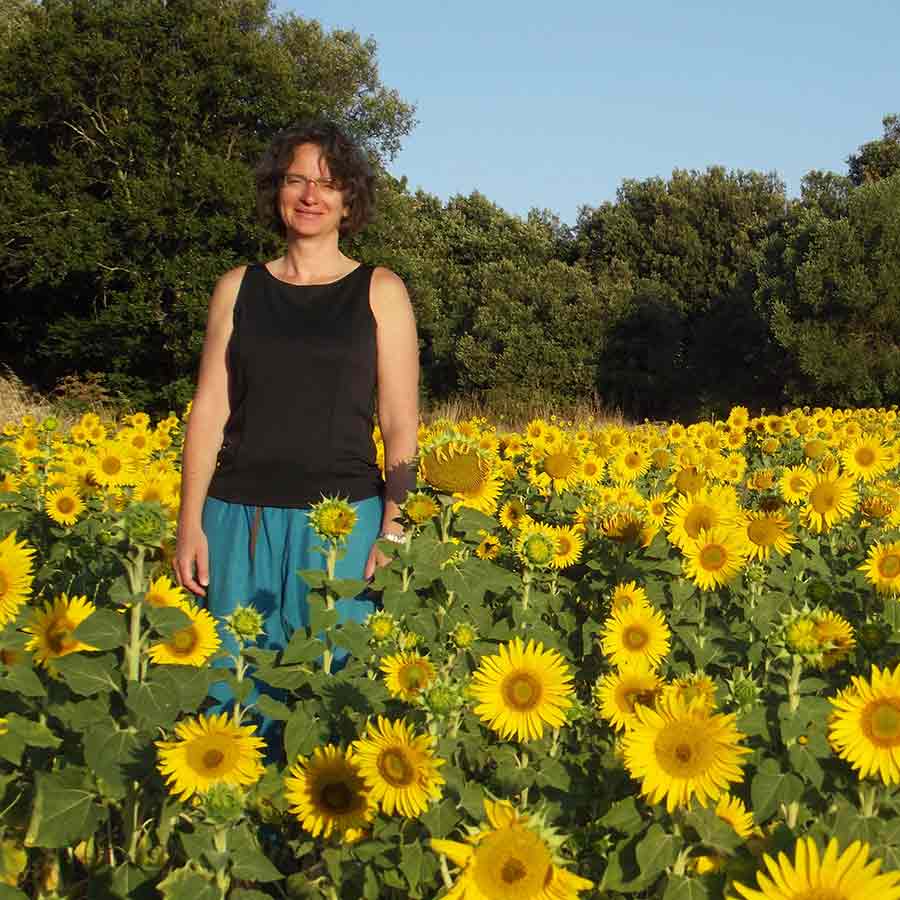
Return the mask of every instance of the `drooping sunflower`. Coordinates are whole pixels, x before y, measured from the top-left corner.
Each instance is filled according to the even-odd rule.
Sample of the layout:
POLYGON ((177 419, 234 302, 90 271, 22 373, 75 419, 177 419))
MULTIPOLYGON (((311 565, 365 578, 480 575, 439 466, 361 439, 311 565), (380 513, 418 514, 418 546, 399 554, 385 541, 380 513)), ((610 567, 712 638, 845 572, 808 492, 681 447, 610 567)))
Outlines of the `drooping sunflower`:
POLYGON ((683 548, 683 567, 686 577, 690 578, 701 590, 714 590, 725 585, 741 572, 746 563, 748 555, 747 541, 737 528, 716 527, 701 532, 697 540, 692 541, 683 548))
POLYGON ((169 792, 185 801, 196 793, 206 793, 213 785, 225 784, 237 787, 249 786, 257 782, 264 772, 261 751, 266 742, 255 734, 255 725, 242 726, 235 723, 226 712, 216 715, 191 717, 175 725, 175 741, 155 741, 158 752, 158 768, 167 783, 169 792))
POLYGON ((309 758, 299 757, 289 770, 284 780, 285 796, 291 812, 303 828, 315 837, 321 835, 327 839, 333 832, 353 841, 359 830, 365 829, 372 820, 377 809, 356 764, 345 752, 335 745, 329 744, 315 749, 309 758))
POLYGON ((385 684, 391 696, 400 698, 407 701, 413 700, 429 687, 436 677, 436 673, 433 665, 428 659, 415 652, 403 652, 383 659, 380 667, 385 676, 385 684))
POLYGON ((790 523, 784 516, 777 513, 767 513, 758 511, 749 513, 744 530, 747 539, 746 544, 750 559, 769 560, 772 550, 783 556, 787 555, 797 540, 796 536, 790 531, 790 523))
POLYGON ((452 495, 457 502, 453 505, 454 512, 464 508, 471 508, 488 515, 493 515, 497 507, 498 498, 502 489, 503 481, 501 474, 492 467, 485 477, 470 489, 454 492, 452 495))
POLYGON ((350 756, 370 792, 373 802, 377 802, 385 814, 392 815, 396 812, 408 818, 414 818, 427 809, 430 801, 440 798, 444 779, 437 770, 446 762, 434 755, 435 737, 426 734, 416 735, 404 720, 392 722, 380 715, 376 723, 368 722, 366 736, 353 742, 350 756))
POLYGON ((151 661, 157 664, 203 666, 218 650, 221 644, 215 620, 209 612, 192 603, 185 601, 178 607, 190 618, 190 623, 184 627, 176 629, 169 638, 151 645, 147 652, 151 661))
POLYGON ((593 883, 566 870, 557 852, 564 840, 538 816, 520 813, 506 802, 485 799, 484 803, 489 825, 471 833, 465 843, 435 838, 431 840, 432 849, 445 856, 461 869, 458 879, 444 896, 446 900, 508 900, 514 896, 518 900, 577 900, 580 893, 593 887, 593 883))
POLYGON ((543 644, 530 641, 525 646, 519 637, 500 647, 497 654, 482 658, 478 668, 473 674, 470 693, 477 702, 475 713, 485 723, 504 738, 515 737, 522 742, 542 738, 545 725, 558 728, 565 723, 565 712, 572 704, 573 687, 571 671, 562 656, 556 650, 544 649, 543 644))
POLYGON ((663 686, 663 681, 645 660, 637 660, 627 664, 617 671, 601 677, 593 688, 593 698, 601 717, 609 722, 615 731, 627 730, 636 720, 635 707, 640 704, 652 707, 661 694, 663 686))
POLYGON ((54 660, 76 652, 93 651, 98 648, 81 641, 74 637, 74 630, 95 611, 97 607, 84 596, 68 597, 67 593, 61 593, 51 602, 44 603, 43 609, 34 609, 27 625, 22 629, 33 636, 26 645, 26 649, 33 651, 35 660, 46 668, 50 668, 54 660))
POLYGON ((30 547, 26 541, 16 542, 17 535, 14 530, 0 542, 0 628, 15 619, 20 609, 29 597, 33 581, 33 557, 36 549, 30 547))
POLYGON ((883 544, 876 542, 869 550, 866 560, 859 568, 865 575, 868 581, 872 583, 879 593, 890 594, 900 594, 900 541, 883 544))
POLYGON ((172 582, 168 576, 162 575, 150 583, 143 601, 150 606, 158 608, 165 607, 179 607, 187 600, 187 596, 183 589, 172 582))
POLYGON ((562 569, 574 564, 580 559, 584 544, 584 539, 582 534, 570 527, 559 526, 554 529, 555 535, 555 551, 550 563, 553 568, 562 569))
POLYGON ((723 821, 730 825, 739 837, 746 839, 752 835, 755 827, 752 813, 747 810, 742 800, 727 793, 723 793, 720 797, 714 810, 716 816, 723 821))
POLYGON ((663 614, 648 604, 635 603, 630 606, 614 610, 604 624, 600 637, 601 651, 620 669, 631 662, 644 661, 655 669, 669 652, 671 635, 663 614))
POLYGON ((856 505, 857 493, 849 476, 837 475, 832 476, 827 472, 821 472, 817 474, 815 483, 809 492, 801 512, 801 517, 807 528, 814 532, 826 532, 839 521, 851 515, 856 505))
POLYGON ((476 441, 449 433, 434 439, 423 447, 420 454, 419 473, 423 480, 437 491, 448 495, 475 491, 490 477, 492 466, 490 455, 478 448, 476 441))
POLYGON ((865 842, 853 841, 841 854, 837 838, 831 839, 822 857, 812 837, 799 838, 795 846, 793 863, 784 852, 778 854, 777 861, 767 853, 763 860, 769 875, 757 871, 758 890, 735 881, 731 887, 741 896, 730 895, 729 900, 831 900, 900 900, 900 871, 881 872, 881 859, 869 860, 870 846, 865 842))
POLYGON ((65 526, 73 525, 84 510, 85 505, 78 492, 70 487, 65 486, 55 490, 49 491, 44 497, 44 509, 48 516, 57 524, 65 526))
POLYGON ((873 665, 869 681, 860 676, 852 676, 853 691, 843 693, 831 700, 834 711, 829 721, 829 741, 840 757, 848 761, 861 777, 878 776, 886 784, 900 784, 900 664, 892 672, 873 665))
POLYGON ((704 807, 708 801, 716 800, 728 784, 742 781, 741 760, 750 750, 739 743, 743 736, 736 728, 734 715, 708 714, 702 704, 696 701, 689 706, 676 695, 662 698, 654 709, 644 706, 636 707, 637 723, 625 734, 623 748, 625 766, 631 776, 642 782, 640 792, 652 803, 660 803, 665 799, 668 813, 679 807, 689 807, 694 797, 704 807))

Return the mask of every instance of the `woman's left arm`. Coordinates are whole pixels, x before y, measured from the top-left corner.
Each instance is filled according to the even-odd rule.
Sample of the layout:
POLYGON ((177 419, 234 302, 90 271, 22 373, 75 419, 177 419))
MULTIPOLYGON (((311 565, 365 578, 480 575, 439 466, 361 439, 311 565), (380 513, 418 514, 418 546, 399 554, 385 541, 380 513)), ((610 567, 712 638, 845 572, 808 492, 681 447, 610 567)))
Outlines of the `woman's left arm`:
MULTIPOLYGON (((380 267, 373 272, 370 293, 370 304, 376 323, 377 359, 377 411, 385 452, 385 495, 381 532, 400 534, 402 528, 397 520, 400 505, 415 484, 418 420, 418 381, 419 375, 418 342, 415 321, 407 290, 402 280, 390 270, 380 267)), ((367 579, 372 576, 377 566, 386 563, 385 557, 373 545, 364 574, 367 579)))

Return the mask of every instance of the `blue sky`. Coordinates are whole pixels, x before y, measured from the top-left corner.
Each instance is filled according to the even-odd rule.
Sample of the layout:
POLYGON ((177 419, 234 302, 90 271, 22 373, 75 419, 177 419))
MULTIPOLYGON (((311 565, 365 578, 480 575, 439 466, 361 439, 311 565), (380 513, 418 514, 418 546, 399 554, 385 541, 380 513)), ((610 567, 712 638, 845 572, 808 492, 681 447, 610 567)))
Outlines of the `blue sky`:
POLYGON ((799 193, 802 174, 815 168, 844 172, 846 156, 865 141, 881 137, 883 115, 900 111, 900 4, 896 0, 711 2, 533 2, 529 0, 457 0, 453 3, 356 0, 278 0, 276 9, 319 20, 326 29, 345 28, 376 39, 381 80, 417 106, 417 124, 390 170, 443 199, 477 190, 511 213, 525 216, 530 208, 547 208, 572 225, 580 205, 612 200, 623 179, 668 176, 673 168, 702 169, 713 164, 778 173, 791 196, 799 193))

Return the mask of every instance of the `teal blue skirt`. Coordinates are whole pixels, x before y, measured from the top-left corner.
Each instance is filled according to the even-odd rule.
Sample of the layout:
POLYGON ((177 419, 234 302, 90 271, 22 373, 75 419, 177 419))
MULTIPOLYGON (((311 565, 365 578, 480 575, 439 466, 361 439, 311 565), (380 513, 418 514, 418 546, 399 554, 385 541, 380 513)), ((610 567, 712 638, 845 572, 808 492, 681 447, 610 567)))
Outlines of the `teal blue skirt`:
MULTIPOLYGON (((296 574, 303 569, 325 570, 325 556, 317 549, 323 542, 310 527, 307 509, 260 507, 228 502, 210 497, 205 502, 201 521, 209 546, 209 582, 206 599, 207 610, 219 620, 229 615, 239 606, 252 605, 263 615, 265 632, 256 643, 260 648, 279 650, 285 647, 295 630, 308 626, 307 583, 296 574)), ((357 521, 347 543, 343 557, 337 563, 335 577, 361 579, 369 554, 380 530, 383 508, 381 497, 377 496, 351 504, 357 513, 357 521)), ((336 601, 339 622, 363 622, 374 609, 371 601, 358 597, 336 601)), ((209 692, 217 702, 214 712, 226 709, 234 699, 226 684, 219 682, 209 692)), ((236 654, 237 642, 219 621, 218 626, 224 650, 236 654)), ((341 663, 347 652, 337 649, 335 663, 341 663)))

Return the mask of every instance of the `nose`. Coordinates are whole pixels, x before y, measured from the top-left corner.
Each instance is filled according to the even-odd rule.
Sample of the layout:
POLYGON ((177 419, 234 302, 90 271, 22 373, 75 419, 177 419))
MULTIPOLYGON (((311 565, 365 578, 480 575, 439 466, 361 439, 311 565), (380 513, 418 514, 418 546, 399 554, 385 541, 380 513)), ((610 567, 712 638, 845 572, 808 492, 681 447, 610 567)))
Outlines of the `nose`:
POLYGON ((304 185, 301 195, 302 198, 305 203, 310 204, 314 203, 317 198, 317 186, 315 182, 311 180, 307 180, 304 185))

